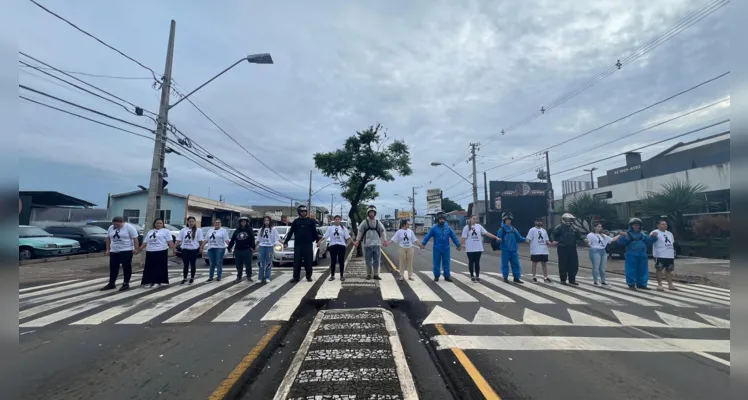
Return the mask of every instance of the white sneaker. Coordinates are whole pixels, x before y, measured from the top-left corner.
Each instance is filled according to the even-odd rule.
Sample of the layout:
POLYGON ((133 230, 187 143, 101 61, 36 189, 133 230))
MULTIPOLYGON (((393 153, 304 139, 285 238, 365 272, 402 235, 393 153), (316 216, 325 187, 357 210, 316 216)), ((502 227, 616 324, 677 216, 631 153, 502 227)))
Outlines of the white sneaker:
POLYGON ((267 282, 271 282, 271 278, 267 278, 266 281, 267 282))

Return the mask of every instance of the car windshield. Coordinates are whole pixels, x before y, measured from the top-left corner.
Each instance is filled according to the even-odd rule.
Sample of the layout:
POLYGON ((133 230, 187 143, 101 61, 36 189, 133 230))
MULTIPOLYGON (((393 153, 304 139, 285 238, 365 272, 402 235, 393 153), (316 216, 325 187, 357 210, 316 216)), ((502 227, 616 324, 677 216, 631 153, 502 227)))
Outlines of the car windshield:
POLYGON ((25 238, 34 237, 52 237, 53 235, 40 228, 33 226, 20 226, 19 229, 19 237, 25 238))
POLYGON ((88 234, 107 234, 107 230, 104 229, 98 226, 88 225, 90 226, 84 226, 82 229, 88 234))

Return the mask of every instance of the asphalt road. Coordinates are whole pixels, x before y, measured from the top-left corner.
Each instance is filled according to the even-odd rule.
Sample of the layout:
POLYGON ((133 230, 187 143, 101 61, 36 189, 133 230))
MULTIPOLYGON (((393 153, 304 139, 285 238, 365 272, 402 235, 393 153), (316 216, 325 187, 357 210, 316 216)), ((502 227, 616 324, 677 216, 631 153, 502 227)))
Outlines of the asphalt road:
MULTIPOLYGON (((580 287, 561 290, 555 265, 549 265, 549 275, 556 283, 550 285, 530 283, 530 276, 523 276, 524 284, 504 283, 500 276, 500 253, 485 252, 481 264, 483 283, 469 282, 466 253, 452 250, 452 273, 455 283, 434 282, 431 270, 431 250, 416 250, 414 269, 421 280, 429 290, 413 290, 414 285, 401 285, 406 302, 420 303, 419 296, 435 294, 439 301, 425 301, 428 317, 420 323, 432 338, 442 365, 454 367, 447 373, 463 384, 484 382, 484 396, 489 399, 492 391, 503 399, 638 399, 642 398, 679 399, 728 398, 729 381, 729 290, 680 285, 682 292, 662 294, 654 291, 632 295, 618 277, 609 277, 616 289, 594 287, 585 277, 590 277, 590 271, 580 270, 580 287), (460 353, 472 362, 471 368, 454 361, 460 353)), ((397 247, 393 246, 385 251, 396 264, 397 247)), ((523 274, 530 273, 530 261, 521 259, 523 274)))
MULTIPOLYGON (((233 265, 225 265, 223 282, 204 283, 208 271, 190 287, 173 284, 159 289, 134 288, 126 293, 99 292, 100 278, 69 276, 19 290, 19 341, 21 356, 15 368, 23 376, 20 399, 184 399, 227 398, 270 399, 280 394, 336 393, 341 390, 396 394, 404 399, 543 399, 547 398, 610 399, 654 398, 665 399, 726 398, 729 375, 729 290, 692 285, 677 293, 630 293, 612 276, 609 280, 620 288, 595 288, 583 279, 590 271, 580 271, 580 288, 534 285, 532 289, 498 281, 498 253, 484 253, 482 283, 469 283, 465 253, 452 251, 454 284, 431 280, 431 251, 416 250, 415 263, 418 281, 397 282, 397 246, 387 247, 382 265, 396 264, 382 270, 383 281, 367 281, 360 261, 350 262, 345 283, 327 281, 327 259, 316 270, 312 282, 290 283, 290 267, 275 267, 272 283, 265 285, 233 284, 233 265), (361 309, 387 310, 373 320, 361 309), (351 315, 333 316, 322 312, 347 312, 351 315), (366 361, 378 353, 380 360, 366 361)), ((522 260, 524 274, 529 272, 529 260, 522 260)))

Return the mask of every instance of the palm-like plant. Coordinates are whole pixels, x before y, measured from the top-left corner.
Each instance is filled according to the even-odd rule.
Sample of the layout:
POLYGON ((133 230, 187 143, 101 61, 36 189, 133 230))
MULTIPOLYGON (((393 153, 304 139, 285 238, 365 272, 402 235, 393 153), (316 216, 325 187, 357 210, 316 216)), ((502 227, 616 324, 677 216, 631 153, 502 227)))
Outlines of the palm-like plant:
POLYGON ((706 185, 696 183, 692 183, 686 180, 676 180, 663 184, 659 191, 648 191, 645 196, 640 197, 640 202, 639 209, 645 215, 653 217, 667 217, 672 225, 676 225, 671 228, 676 231, 682 227, 683 213, 694 213, 703 210, 707 204, 707 202, 703 194, 707 189, 706 185))
POLYGON ((578 197, 571 201, 565 208, 566 211, 571 213, 578 219, 578 223, 574 223, 580 231, 590 231, 596 216, 604 221, 613 221, 617 219, 617 213, 614 206, 610 204, 604 199, 596 197, 588 193, 583 193, 578 197))

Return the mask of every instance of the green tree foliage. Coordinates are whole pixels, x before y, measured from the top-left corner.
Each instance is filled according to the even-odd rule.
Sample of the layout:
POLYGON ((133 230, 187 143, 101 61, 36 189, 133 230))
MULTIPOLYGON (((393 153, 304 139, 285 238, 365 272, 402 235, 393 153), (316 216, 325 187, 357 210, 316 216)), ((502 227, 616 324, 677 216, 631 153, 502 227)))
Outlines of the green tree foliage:
POLYGON ((351 208, 348 213, 354 233, 357 233, 357 227, 362 218, 356 212, 363 203, 368 200, 374 200, 378 194, 375 186, 371 183, 378 180, 389 182, 395 179, 394 175, 407 176, 412 174, 409 150, 404 141, 398 140, 391 141, 381 124, 377 124, 355 134, 346 139, 343 148, 332 152, 318 153, 314 155, 315 166, 327 177, 340 181, 344 191, 344 195, 351 204, 351 208))
POLYGON ((584 193, 568 203, 564 210, 574 215, 577 219, 575 225, 580 231, 585 232, 591 231, 593 222, 598 216, 602 223, 612 222, 617 219, 617 213, 613 205, 609 204, 605 199, 598 198, 589 193, 584 193))
POLYGON ((708 204, 703 194, 707 189, 706 185, 692 183, 686 180, 676 180, 665 184, 657 191, 650 191, 640 198, 639 209, 643 215, 653 217, 667 217, 668 221, 674 233, 682 229, 684 213, 695 213, 703 211, 708 204))
POLYGON ((450 199, 445 197, 442 201, 442 210, 446 213, 454 211, 464 211, 464 207, 463 209, 459 204, 454 201, 450 199))

